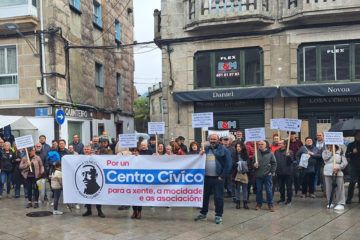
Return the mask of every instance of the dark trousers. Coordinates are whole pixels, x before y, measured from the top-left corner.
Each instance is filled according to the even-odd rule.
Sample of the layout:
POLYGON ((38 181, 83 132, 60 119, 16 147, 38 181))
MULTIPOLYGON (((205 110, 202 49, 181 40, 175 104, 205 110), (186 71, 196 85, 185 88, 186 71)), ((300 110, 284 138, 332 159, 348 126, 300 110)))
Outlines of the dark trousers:
MULTIPOLYGON (((352 167, 350 164, 350 181, 348 189, 348 193, 347 200, 350 201, 352 200, 354 193, 356 183, 358 183, 358 188, 360 185, 360 169, 358 168, 352 167)), ((360 189, 359 191, 359 202, 360 200, 360 189)))
POLYGON ((54 210, 57 211, 58 209, 58 205, 59 201, 62 191, 62 189, 53 189, 54 195, 54 210))
POLYGON ((134 212, 136 211, 141 212, 142 210, 142 206, 134 206, 132 207, 134 212))
POLYGON ((301 171, 297 169, 294 170, 293 179, 295 194, 296 194, 300 191, 301 179, 301 171))
POLYGON ((303 174, 302 189, 302 194, 308 194, 306 193, 313 194, 314 194, 314 187, 315 173, 305 173, 303 174))
POLYGON ((26 181, 26 185, 28 196, 28 201, 31 202, 34 194, 34 201, 37 202, 38 202, 39 196, 39 192, 38 187, 36 183, 37 179, 35 178, 27 178, 26 181))
MULTIPOLYGON (((84 206, 86 207, 88 212, 92 212, 91 207, 93 205, 87 204, 84 206)), ((100 211, 101 213, 102 211, 102 205, 98 205, 97 203, 96 208, 99 214, 100 211)))
POLYGON ((281 201, 285 201, 285 185, 286 187, 287 197, 287 201, 290 202, 292 201, 292 175, 279 175, 277 176, 278 180, 280 195, 280 199, 281 201))
POLYGON ((207 215, 208 212, 209 202, 211 194, 214 194, 215 211, 215 215, 221 217, 222 217, 224 205, 224 182, 223 180, 219 180, 218 177, 213 177, 205 176, 204 187, 203 201, 203 205, 201 210, 200 213, 206 215, 207 215))

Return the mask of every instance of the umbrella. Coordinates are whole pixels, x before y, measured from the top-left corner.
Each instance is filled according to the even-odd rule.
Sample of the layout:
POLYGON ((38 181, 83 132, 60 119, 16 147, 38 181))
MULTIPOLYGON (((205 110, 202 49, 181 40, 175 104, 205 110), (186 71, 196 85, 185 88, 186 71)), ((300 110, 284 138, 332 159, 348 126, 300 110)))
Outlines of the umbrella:
POLYGON ((337 173, 333 173, 332 178, 332 187, 331 194, 329 199, 328 208, 330 208, 331 204, 332 204, 335 192, 337 185, 336 181, 337 173))
POLYGON ((356 131, 360 131, 360 119, 349 119, 347 120, 342 120, 337 123, 330 128, 329 131, 330 132, 343 132, 345 138, 346 137, 354 136, 354 135, 356 131))

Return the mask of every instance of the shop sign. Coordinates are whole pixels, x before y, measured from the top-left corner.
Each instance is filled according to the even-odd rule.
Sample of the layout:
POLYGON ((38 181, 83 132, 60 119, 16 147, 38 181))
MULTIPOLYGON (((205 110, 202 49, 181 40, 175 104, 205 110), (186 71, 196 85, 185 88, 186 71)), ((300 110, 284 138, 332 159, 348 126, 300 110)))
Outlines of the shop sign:
POLYGON ((217 124, 217 128, 221 130, 224 129, 236 129, 237 126, 236 121, 218 121, 217 124))
POLYGON ((64 107, 65 116, 69 117, 84 118, 91 118, 92 116, 91 112, 90 112, 86 110, 75 109, 67 107, 64 107))

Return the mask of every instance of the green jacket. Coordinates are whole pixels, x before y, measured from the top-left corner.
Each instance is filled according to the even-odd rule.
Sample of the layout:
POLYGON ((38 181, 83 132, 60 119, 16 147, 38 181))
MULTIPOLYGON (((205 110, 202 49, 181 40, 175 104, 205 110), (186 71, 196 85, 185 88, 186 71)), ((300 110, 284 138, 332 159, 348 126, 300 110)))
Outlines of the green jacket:
POLYGON ((269 150, 262 152, 259 149, 258 152, 258 160, 259 166, 256 171, 256 177, 262 177, 266 176, 270 174, 274 174, 276 170, 277 164, 274 154, 269 150))

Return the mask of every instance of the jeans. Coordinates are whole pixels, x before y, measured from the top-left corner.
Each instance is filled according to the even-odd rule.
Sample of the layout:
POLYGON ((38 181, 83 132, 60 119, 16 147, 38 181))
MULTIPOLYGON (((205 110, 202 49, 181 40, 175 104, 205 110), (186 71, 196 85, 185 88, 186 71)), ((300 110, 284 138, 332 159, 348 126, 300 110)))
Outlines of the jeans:
POLYGON ((32 199, 34 193, 34 201, 37 202, 38 202, 39 196, 39 192, 38 187, 36 183, 37 179, 35 178, 27 178, 26 181, 26 186, 28 194, 28 201, 31 202, 32 202, 32 199))
POLYGON ((54 210, 57 211, 58 209, 58 205, 59 201, 62 191, 62 189, 55 189, 53 190, 54 192, 54 210))
POLYGON ((241 191, 242 193, 242 199, 245 203, 248 199, 248 184, 239 182, 235 182, 235 195, 236 201, 241 201, 241 191))
POLYGON ((224 205, 224 182, 223 180, 219 180, 218 177, 213 177, 205 176, 204 187, 203 200, 203 204, 202 208, 200 212, 202 214, 207 215, 208 211, 209 204, 209 200, 212 193, 214 194, 215 211, 215 215, 221 217, 222 217, 224 205))
POLYGON ((256 180, 256 189, 257 187, 256 195, 256 199, 257 205, 259 205, 261 206, 263 202, 263 192, 262 194, 263 189, 263 185, 265 185, 265 188, 267 200, 268 205, 273 205, 272 186, 272 176, 270 175, 266 175, 268 176, 261 177, 257 177, 256 180))
POLYGON ((286 187, 287 197, 287 201, 290 202, 292 201, 292 175, 278 175, 278 180, 280 195, 280 199, 281 201, 285 201, 285 185, 286 187))
POLYGON ((7 172, 3 171, 0 174, 0 197, 3 193, 4 184, 6 183, 6 188, 7 188, 6 190, 7 194, 10 194, 11 186, 12 173, 11 172, 7 172))
POLYGON ((302 190, 302 194, 308 194, 306 193, 313 194, 314 194, 314 187, 315 173, 309 172, 311 173, 306 173, 303 175, 302 190))

